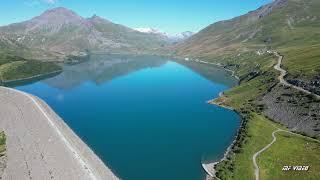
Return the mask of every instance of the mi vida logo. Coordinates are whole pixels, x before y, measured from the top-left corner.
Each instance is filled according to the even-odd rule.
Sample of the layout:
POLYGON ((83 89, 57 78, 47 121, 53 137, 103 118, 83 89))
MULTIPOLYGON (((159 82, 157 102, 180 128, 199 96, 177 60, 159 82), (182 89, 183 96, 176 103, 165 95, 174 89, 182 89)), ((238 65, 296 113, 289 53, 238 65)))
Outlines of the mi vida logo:
POLYGON ((283 166, 282 171, 292 171, 290 170, 295 171, 308 171, 309 170, 309 166, 283 166))

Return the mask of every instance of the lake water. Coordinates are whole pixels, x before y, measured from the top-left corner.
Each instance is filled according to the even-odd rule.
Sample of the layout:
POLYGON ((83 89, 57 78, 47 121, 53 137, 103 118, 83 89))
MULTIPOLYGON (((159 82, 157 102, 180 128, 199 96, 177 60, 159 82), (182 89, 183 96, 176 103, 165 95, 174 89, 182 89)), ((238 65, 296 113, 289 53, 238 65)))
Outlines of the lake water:
POLYGON ((64 66, 64 72, 56 76, 27 84, 16 86, 16 88, 35 95, 46 101, 64 120, 92 149, 121 179, 136 180, 201 180, 205 178, 205 173, 201 166, 201 161, 213 161, 222 157, 224 152, 233 139, 241 121, 235 112, 212 105, 207 104, 206 101, 218 96, 219 92, 229 89, 237 83, 226 71, 212 66, 193 62, 176 62, 163 58, 153 57, 95 56, 91 56, 90 60, 76 65, 64 66))

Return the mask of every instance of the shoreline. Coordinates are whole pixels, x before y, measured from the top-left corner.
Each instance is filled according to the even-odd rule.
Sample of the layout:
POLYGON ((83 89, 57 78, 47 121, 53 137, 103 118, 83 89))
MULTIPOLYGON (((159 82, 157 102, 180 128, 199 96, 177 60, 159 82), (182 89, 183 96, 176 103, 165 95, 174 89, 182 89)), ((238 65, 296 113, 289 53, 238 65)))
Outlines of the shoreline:
POLYGON ((2 83, 2 85, 6 85, 12 83, 18 83, 22 81, 31 80, 38 78, 40 78, 46 76, 52 75, 58 73, 56 74, 63 72, 62 68, 61 70, 54 71, 46 73, 36 75, 28 77, 15 79, 12 80, 2 81, 1 80, 0 87, 2 83))
MULTIPOLYGON (((241 118, 241 122, 239 127, 236 132, 234 139, 224 152, 223 157, 216 161, 209 163, 203 163, 201 162, 203 168, 207 174, 206 179, 207 180, 215 179, 215 178, 219 179, 220 178, 216 177, 216 171, 215 167, 220 163, 226 160, 229 155, 233 152, 232 150, 238 140, 237 140, 241 130, 243 126, 243 121, 240 114, 233 108, 228 106, 222 105, 224 101, 218 103, 214 102, 217 99, 223 97, 224 91, 220 92, 218 97, 207 101, 208 104, 210 104, 222 107, 223 108, 236 112, 240 117, 241 118)), ((221 68, 229 72, 231 72, 231 76, 237 79, 239 84, 241 80, 236 74, 235 76, 235 71, 229 69, 224 67, 220 64, 216 63, 211 63, 206 61, 200 60, 196 60, 193 62, 199 62, 201 63, 213 65, 221 68)))
POLYGON ((37 97, 15 89, 0 86, 0 98, 2 102, 0 106, 4 106, 0 109, 0 114, 5 120, 0 122, 0 127, 3 128, 7 136, 7 153, 8 157, 7 164, 3 178, 12 179, 41 178, 45 179, 54 177, 62 179, 107 179, 114 180, 119 179, 102 161, 71 129, 44 101, 37 97), (25 168, 20 165, 26 164, 25 168), (17 148, 18 145, 22 148, 17 148))
MULTIPOLYGON (((202 163, 202 167, 204 168, 207 173, 206 179, 209 180, 215 179, 219 179, 220 178, 216 177, 216 172, 217 172, 215 168, 216 166, 217 165, 225 160, 234 153, 233 151, 233 147, 235 146, 238 141, 238 137, 240 136, 240 133, 243 128, 244 124, 244 120, 242 119, 238 130, 237 131, 235 138, 225 152, 223 157, 219 160, 211 163, 202 163), (208 167, 211 167, 211 172, 207 172, 208 167)), ((280 75, 276 78, 278 78, 280 84, 294 88, 297 90, 307 94, 313 95, 313 96, 319 100, 320 96, 312 93, 302 88, 289 83, 284 79, 287 74, 286 70, 282 69, 281 67, 281 63, 284 57, 277 52, 275 51, 268 51, 269 54, 272 54, 277 57, 277 63, 272 67, 276 70, 280 72, 280 75)), ((207 101, 207 103, 212 104, 234 111, 240 115, 241 118, 241 114, 231 107, 223 105, 224 101, 224 100, 220 102, 213 102, 220 97, 223 97, 223 92, 219 92, 219 97, 211 100, 207 101)), ((234 74, 233 70, 229 70, 218 64, 211 63, 204 61, 199 61, 203 63, 216 65, 225 69, 225 70, 230 71, 234 74)), ((286 132, 295 134, 297 134, 290 131, 286 131, 286 132)), ((257 178, 257 174, 255 171, 255 175, 257 178)), ((310 137, 308 136, 307 136, 301 135, 305 137, 310 137)), ((281 129, 280 129, 280 131, 285 131, 281 129)), ((313 138, 310 139, 314 140, 313 138)))
MULTIPOLYGON (((226 68, 220 64, 218 63, 211 63, 206 61, 198 60, 198 62, 206 64, 208 64, 212 65, 217 66, 224 69, 225 70, 229 72, 231 72, 231 76, 235 78, 239 81, 240 81, 240 79, 236 74, 235 76, 235 72, 233 70, 226 68)), ((195 62, 197 62, 196 60, 195 62)))
MULTIPOLYGON (((207 176, 211 176, 211 178, 213 174, 215 178, 215 174, 216 172, 214 168, 215 166, 226 159, 231 152, 232 150, 232 148, 236 142, 237 136, 238 138, 239 130, 242 125, 242 120, 240 125, 235 136, 235 138, 230 145, 229 145, 224 153, 223 157, 217 161, 210 163, 203 163, 201 162, 203 169, 207 172, 207 176), (205 168, 208 166, 210 166, 211 173, 205 168)), ((7 81, 3 83, 17 83, 21 81, 30 80, 38 78, 43 76, 50 75, 56 73, 60 73, 64 70, 57 70, 59 71, 54 71, 49 73, 41 74, 30 77, 13 80, 7 81)), ((235 72, 222 66, 221 64, 216 63, 212 63, 204 61, 198 60, 190 60, 190 61, 203 63, 204 64, 208 64, 216 66, 225 70, 226 71, 231 73, 231 76, 235 78, 240 81, 240 79, 239 77, 235 75, 235 72)), ((223 102, 219 103, 213 103, 214 99, 212 100, 207 101, 207 103, 216 105, 236 112, 233 108, 222 105, 223 102)), ((66 129, 70 129, 70 131, 72 131, 64 122, 62 119, 62 124, 63 122, 65 127, 66 125, 66 129)), ((219 97, 221 97, 223 96, 223 92, 219 92, 219 97)), ((38 99, 43 102, 40 102, 45 104, 46 103, 42 101, 44 100, 38 99)), ((85 146, 87 145, 82 142, 85 146)), ((49 107, 48 107, 49 109, 51 108, 49 107)), ((184 60, 186 59, 181 59, 184 60)), ((47 106, 49 105, 44 105, 47 106)), ((1 89, 1 85, 0 87, 1 89)))
POLYGON ((207 101, 208 104, 210 104, 222 107, 223 108, 228 109, 235 112, 240 116, 241 122, 239 127, 238 128, 234 137, 234 139, 224 152, 223 157, 218 160, 215 161, 210 163, 203 163, 201 162, 203 168, 207 174, 206 179, 207 180, 211 180, 216 178, 218 179, 220 179, 216 177, 216 168, 215 170, 216 165, 217 165, 227 159, 230 154, 230 153, 234 152, 232 150, 234 146, 237 142, 238 137, 243 126, 243 120, 241 117, 240 113, 235 110, 234 108, 222 105, 220 104, 224 102, 218 103, 213 102, 218 98, 223 97, 223 92, 220 92, 218 97, 214 99, 207 101))
MULTIPOLYGON (((237 140, 243 125, 243 121, 240 114, 233 108, 231 107, 222 105, 223 102, 217 103, 213 101, 221 97, 223 97, 223 92, 224 91, 220 92, 218 97, 207 101, 208 104, 210 104, 222 107, 223 108, 236 112, 240 117, 241 118, 241 122, 239 127, 235 135, 234 139, 224 152, 223 157, 218 160, 215 161, 210 163, 201 163, 203 169, 206 173, 206 180, 211 180, 216 178, 218 179, 220 179, 216 177, 216 171, 215 169, 216 165, 227 159, 227 158, 232 152, 232 150, 234 146, 237 142, 237 140)), ((238 80, 238 84, 239 86, 241 80, 236 74, 235 76, 235 72, 229 69, 224 67, 220 64, 216 63, 211 63, 206 61, 200 60, 194 60, 187 58, 178 58, 178 59, 186 61, 190 61, 213 65, 223 69, 229 72, 231 72, 231 76, 237 79, 238 80)))
POLYGON ((218 63, 213 63, 197 59, 195 60, 187 58, 178 57, 174 56, 175 57, 169 56, 168 57, 178 60, 187 61, 196 62, 200 63, 213 65, 223 69, 226 71, 230 72, 232 77, 236 78, 239 82, 241 81, 240 77, 236 75, 235 76, 235 72, 233 70, 229 69, 218 63))
POLYGON ((224 101, 220 102, 219 103, 215 102, 215 100, 220 98, 223 97, 223 92, 220 92, 218 97, 207 101, 208 104, 219 106, 223 108, 228 109, 232 111, 235 111, 237 114, 237 112, 234 108, 227 106, 221 104, 225 102, 224 101))

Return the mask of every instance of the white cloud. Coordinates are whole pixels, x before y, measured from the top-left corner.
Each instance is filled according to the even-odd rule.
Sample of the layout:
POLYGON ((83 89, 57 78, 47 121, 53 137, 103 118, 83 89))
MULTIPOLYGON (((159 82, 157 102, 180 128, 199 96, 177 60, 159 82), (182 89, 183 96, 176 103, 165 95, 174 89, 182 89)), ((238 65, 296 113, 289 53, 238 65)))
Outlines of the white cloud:
POLYGON ((58 0, 46 0, 44 1, 50 4, 54 4, 57 3, 58 0))

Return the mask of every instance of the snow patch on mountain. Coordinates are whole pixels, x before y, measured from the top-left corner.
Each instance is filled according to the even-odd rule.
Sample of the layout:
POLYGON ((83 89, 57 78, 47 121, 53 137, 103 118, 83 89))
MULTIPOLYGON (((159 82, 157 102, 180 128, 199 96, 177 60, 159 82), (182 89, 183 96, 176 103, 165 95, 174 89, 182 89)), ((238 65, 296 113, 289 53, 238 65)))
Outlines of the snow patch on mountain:
POLYGON ((157 35, 172 42, 175 42, 182 41, 188 38, 194 34, 193 32, 189 31, 187 31, 175 34, 170 34, 154 28, 135 28, 134 30, 144 33, 153 34, 157 35))

